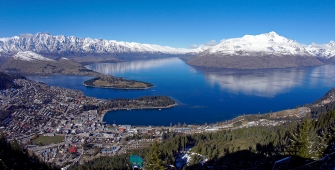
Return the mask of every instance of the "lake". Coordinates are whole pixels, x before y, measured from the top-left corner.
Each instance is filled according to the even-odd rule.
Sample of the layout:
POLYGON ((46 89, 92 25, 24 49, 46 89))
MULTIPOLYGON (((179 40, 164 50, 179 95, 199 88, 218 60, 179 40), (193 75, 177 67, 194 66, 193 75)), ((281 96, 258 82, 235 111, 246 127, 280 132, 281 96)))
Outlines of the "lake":
POLYGON ((102 73, 136 80, 149 82, 155 85, 153 88, 145 90, 121 90, 101 88, 93 88, 83 86, 83 81, 90 79, 90 77, 68 76, 28 76, 28 78, 51 85, 59 86, 83 91, 85 95, 94 97, 107 99, 120 98, 136 98, 142 96, 164 95, 173 98, 179 105, 175 107, 161 110, 157 109, 121 110, 108 112, 103 119, 108 123, 139 125, 166 125, 182 123, 195 124, 213 123, 230 119, 243 114, 255 114, 294 108, 314 101, 321 97, 329 90, 335 86, 335 65, 327 65, 315 67, 309 67, 278 69, 243 70, 229 69, 213 69, 193 67, 186 64, 178 58, 165 58, 163 59, 155 59, 141 60, 119 63, 99 63, 86 66, 88 68, 96 71, 102 73))

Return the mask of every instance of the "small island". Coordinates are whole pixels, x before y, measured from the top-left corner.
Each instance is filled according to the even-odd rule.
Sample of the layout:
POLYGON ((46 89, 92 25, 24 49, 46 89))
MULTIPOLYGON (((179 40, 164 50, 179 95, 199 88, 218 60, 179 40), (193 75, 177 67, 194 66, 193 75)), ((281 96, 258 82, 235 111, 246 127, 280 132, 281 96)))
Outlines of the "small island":
POLYGON ((153 84, 134 80, 127 80, 121 77, 105 76, 101 76, 85 81, 84 84, 85 86, 92 87, 106 88, 125 89, 147 89, 153 87, 153 84))

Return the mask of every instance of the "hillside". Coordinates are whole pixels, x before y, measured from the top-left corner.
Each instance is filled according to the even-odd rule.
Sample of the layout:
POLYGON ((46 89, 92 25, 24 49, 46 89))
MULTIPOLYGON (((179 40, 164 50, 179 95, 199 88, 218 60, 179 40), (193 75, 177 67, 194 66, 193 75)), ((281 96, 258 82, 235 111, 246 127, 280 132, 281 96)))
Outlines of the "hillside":
POLYGON ((87 69, 82 65, 71 60, 67 58, 59 58, 55 60, 47 58, 43 56, 30 51, 25 52, 20 52, 15 55, 9 59, 3 64, 0 67, 1 70, 6 72, 13 73, 27 74, 42 75, 79 75, 92 76, 96 76, 99 74, 87 69))
POLYGON ((11 75, 1 72, 0 73, 0 90, 12 88, 18 88, 18 87, 14 82, 13 83, 14 79, 18 78, 25 79, 23 76, 19 75, 11 75))
POLYGON ((55 170, 60 168, 57 168, 53 165, 45 163, 41 161, 40 161, 38 157, 29 155, 27 149, 25 149, 19 145, 16 141, 12 141, 11 143, 7 142, 6 138, 1 134, 0 135, 0 169, 4 170, 17 169, 45 169, 45 170, 49 169, 53 169, 55 170))
POLYGON ((187 61, 187 64, 194 66, 208 67, 219 68, 223 68, 246 69, 253 69, 276 68, 287 68, 292 67, 311 66, 315 66, 325 64, 319 60, 315 57, 307 56, 287 56, 289 55, 275 56, 271 55, 267 56, 246 56, 242 55, 238 56, 227 56, 216 54, 206 54, 204 55, 199 55, 187 61))

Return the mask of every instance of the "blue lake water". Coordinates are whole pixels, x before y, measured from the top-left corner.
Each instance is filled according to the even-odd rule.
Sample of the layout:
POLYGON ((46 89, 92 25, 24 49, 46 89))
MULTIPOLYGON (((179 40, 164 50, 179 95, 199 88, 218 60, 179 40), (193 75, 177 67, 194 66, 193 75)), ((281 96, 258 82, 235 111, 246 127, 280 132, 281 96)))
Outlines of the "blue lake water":
POLYGON ((100 88, 93 88, 82 86, 83 82, 91 77, 67 76, 29 76, 28 78, 48 84, 74 89, 81 90, 88 96, 107 99, 118 98, 136 98, 141 96, 164 95, 169 96, 178 102, 178 106, 171 108, 159 110, 157 109, 128 110, 111 111, 105 115, 104 120, 108 123, 124 124, 139 125, 167 125, 181 123, 194 124, 213 123, 230 119, 242 114, 257 113, 263 113, 293 108, 312 102, 321 97, 329 90, 335 86, 335 65, 327 65, 315 67, 304 67, 298 68, 276 69, 244 70, 196 68, 188 65, 178 58, 165 58, 163 59, 154 59, 133 61, 121 63, 102 63, 89 65, 88 68, 106 74, 123 77, 127 79, 132 79, 149 82, 155 85, 153 88, 145 90, 120 90, 100 88))

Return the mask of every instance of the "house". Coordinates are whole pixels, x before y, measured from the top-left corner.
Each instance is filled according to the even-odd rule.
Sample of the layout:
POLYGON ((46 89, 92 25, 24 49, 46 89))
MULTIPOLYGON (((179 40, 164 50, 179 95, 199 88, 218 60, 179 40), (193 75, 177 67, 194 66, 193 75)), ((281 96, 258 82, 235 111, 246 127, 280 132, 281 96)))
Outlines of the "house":
POLYGON ((70 148, 67 150, 71 153, 77 153, 77 147, 75 146, 70 148))

